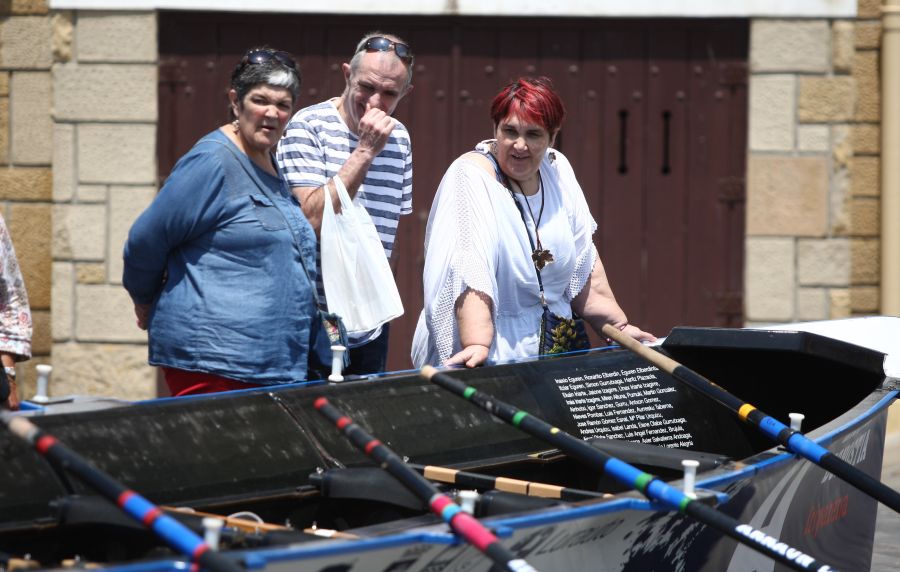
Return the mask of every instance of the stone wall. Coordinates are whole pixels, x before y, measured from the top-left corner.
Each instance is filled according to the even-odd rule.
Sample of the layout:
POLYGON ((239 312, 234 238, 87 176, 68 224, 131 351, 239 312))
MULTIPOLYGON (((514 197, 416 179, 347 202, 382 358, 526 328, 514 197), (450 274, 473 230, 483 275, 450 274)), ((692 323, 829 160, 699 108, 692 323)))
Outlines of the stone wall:
POLYGON ((51 136, 52 130, 51 107, 51 70, 53 55, 49 39, 52 19, 45 0, 7 0, 0 3, 0 208, 9 228, 26 285, 32 310, 34 329, 32 342, 33 360, 18 365, 18 378, 21 396, 28 397, 34 394, 34 364, 48 362, 51 351, 51 215, 52 209, 51 136))
POLYGON ((825 319, 879 313, 879 249, 880 89, 879 80, 880 12, 878 0, 860 0, 857 20, 753 20, 751 30, 748 183, 746 258, 746 318, 749 323, 784 322, 825 319))
POLYGON ((52 129, 53 190, 53 316, 53 393, 102 395, 133 399, 155 397, 155 369, 147 366, 146 333, 136 327, 132 304, 121 284, 123 243, 133 221, 156 195, 157 30, 155 13, 82 11, 57 14, 56 46, 60 53, 52 68, 54 122, 52 129))

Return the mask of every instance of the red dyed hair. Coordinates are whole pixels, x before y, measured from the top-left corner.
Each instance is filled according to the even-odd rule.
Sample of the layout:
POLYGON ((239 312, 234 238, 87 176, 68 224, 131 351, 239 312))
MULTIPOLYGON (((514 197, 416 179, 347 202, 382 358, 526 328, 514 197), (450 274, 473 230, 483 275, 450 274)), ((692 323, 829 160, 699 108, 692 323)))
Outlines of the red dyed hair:
POLYGON ((495 127, 504 119, 512 114, 527 122, 539 125, 548 131, 551 137, 556 133, 561 126, 566 114, 565 106, 554 88, 550 79, 543 77, 522 77, 504 87, 494 98, 491 105, 491 116, 495 127))

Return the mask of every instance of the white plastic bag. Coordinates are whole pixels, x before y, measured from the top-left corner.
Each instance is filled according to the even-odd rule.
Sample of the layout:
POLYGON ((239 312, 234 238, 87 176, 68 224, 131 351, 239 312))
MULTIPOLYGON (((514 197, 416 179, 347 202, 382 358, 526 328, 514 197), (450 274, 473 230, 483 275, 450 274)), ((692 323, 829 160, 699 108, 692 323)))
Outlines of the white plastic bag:
POLYGON ((341 206, 341 213, 335 214, 328 183, 324 185, 324 205, 320 236, 321 266, 328 311, 340 315, 349 335, 360 334, 373 330, 404 313, 402 302, 379 236, 368 212, 362 207, 353 204, 344 184, 336 175, 333 180, 341 206))

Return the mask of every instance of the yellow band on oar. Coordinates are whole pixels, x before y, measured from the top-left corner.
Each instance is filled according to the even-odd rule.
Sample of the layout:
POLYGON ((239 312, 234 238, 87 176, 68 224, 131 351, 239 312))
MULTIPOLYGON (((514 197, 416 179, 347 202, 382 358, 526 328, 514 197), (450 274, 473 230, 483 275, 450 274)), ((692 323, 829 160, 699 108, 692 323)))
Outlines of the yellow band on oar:
POLYGON ((747 404, 743 404, 738 411, 739 417, 744 421, 746 421, 750 413, 757 409, 753 405, 747 404))

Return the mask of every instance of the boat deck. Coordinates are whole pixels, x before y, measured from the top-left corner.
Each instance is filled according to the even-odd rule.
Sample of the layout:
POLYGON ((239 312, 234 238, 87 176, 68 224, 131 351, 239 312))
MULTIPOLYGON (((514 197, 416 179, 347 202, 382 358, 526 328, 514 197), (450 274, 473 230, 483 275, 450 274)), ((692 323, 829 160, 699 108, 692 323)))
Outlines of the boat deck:
MULTIPOLYGON (((877 519, 877 524, 871 571, 876 572, 893 572, 897 570, 898 562, 900 562, 900 515, 883 505, 879 505, 877 519)), ((894 433, 888 435, 886 440, 882 476, 883 482, 895 489, 900 489, 900 434, 894 433)))

